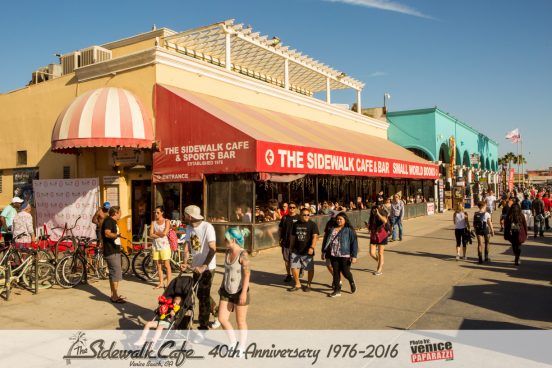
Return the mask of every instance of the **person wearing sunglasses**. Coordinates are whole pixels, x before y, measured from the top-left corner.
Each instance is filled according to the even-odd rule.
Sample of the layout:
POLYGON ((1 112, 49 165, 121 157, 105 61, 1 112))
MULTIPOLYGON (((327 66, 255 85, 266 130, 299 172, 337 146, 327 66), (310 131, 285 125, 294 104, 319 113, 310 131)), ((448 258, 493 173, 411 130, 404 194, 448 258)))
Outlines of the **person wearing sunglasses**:
POLYGON ((290 266, 290 239, 293 226, 294 223, 300 219, 297 213, 297 206, 294 202, 290 202, 288 209, 288 214, 284 216, 281 220, 279 224, 279 245, 281 246, 283 259, 285 264, 287 275, 283 282, 289 282, 292 280, 290 266))
POLYGON ((314 261, 315 249, 319 231, 316 223, 310 220, 310 210, 307 208, 303 208, 300 213, 300 218, 293 226, 290 241, 291 265, 291 269, 295 283, 295 286, 288 290, 293 292, 302 289, 299 273, 301 269, 307 271, 308 277, 307 286, 302 290, 306 292, 310 291, 312 282, 314 275, 314 261))

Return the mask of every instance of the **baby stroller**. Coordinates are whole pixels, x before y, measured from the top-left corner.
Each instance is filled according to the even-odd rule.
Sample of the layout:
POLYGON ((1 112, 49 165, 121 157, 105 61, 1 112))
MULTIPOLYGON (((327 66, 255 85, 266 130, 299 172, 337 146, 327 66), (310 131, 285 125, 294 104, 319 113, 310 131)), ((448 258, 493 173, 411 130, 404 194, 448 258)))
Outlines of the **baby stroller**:
POLYGON ((181 306, 170 323, 162 340, 165 340, 169 333, 174 330, 185 331, 185 338, 188 339, 194 318, 194 308, 197 297, 197 292, 199 284, 199 279, 195 284, 192 275, 185 275, 181 274, 170 282, 163 294, 164 297, 174 299, 177 295, 182 298, 181 306))

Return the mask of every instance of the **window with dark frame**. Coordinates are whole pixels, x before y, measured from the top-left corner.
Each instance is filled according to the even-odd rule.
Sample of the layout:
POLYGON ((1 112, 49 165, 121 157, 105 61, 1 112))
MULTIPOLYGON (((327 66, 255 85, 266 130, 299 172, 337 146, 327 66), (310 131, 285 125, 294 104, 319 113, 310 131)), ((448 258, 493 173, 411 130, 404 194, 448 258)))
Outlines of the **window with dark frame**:
POLYGON ((70 166, 63 166, 63 179, 70 179, 71 177, 71 173, 70 166))
POLYGON ((27 165, 27 151, 25 150, 21 151, 17 151, 16 162, 17 165, 27 165))

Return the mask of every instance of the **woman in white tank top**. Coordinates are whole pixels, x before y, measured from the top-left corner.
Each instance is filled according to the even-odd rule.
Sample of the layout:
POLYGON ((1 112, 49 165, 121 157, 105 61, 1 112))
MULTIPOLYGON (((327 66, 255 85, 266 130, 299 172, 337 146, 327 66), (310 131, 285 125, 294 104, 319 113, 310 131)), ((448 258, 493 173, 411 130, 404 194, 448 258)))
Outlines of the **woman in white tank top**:
POLYGON ((159 284, 153 289, 163 288, 165 287, 164 283, 163 266, 165 267, 167 278, 167 286, 170 282, 172 277, 172 272, 170 264, 171 253, 170 244, 167 235, 170 229, 170 221, 164 218, 164 210, 162 206, 157 206, 155 210, 155 219, 151 224, 149 233, 149 237, 153 239, 152 258, 156 264, 159 278, 159 284))
POLYGON ((456 249, 456 261, 460 260, 460 248, 462 243, 462 257, 465 261, 467 259, 466 255, 467 243, 471 239, 469 233, 470 231, 468 215, 463 206, 460 202, 457 206, 453 215, 453 220, 455 227, 456 249))

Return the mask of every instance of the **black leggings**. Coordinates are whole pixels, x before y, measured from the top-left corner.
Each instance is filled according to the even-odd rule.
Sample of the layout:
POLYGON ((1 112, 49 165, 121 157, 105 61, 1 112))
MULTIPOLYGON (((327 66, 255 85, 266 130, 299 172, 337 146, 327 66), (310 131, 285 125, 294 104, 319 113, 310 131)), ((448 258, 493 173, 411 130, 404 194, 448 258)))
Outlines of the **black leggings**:
POLYGON ((355 281, 354 280, 350 270, 351 262, 351 258, 339 257, 335 257, 331 256, 330 259, 333 270, 333 287, 334 291, 338 291, 341 289, 340 284, 340 274, 343 274, 346 279, 351 283, 355 281))
POLYGON ((463 247, 466 247, 468 242, 467 237, 465 234, 466 229, 455 229, 456 246, 460 248, 461 242, 463 247))

